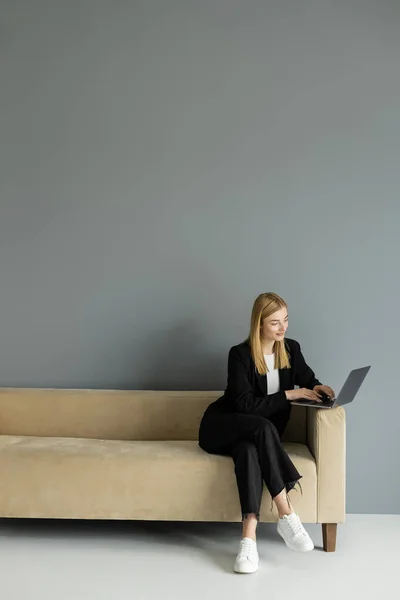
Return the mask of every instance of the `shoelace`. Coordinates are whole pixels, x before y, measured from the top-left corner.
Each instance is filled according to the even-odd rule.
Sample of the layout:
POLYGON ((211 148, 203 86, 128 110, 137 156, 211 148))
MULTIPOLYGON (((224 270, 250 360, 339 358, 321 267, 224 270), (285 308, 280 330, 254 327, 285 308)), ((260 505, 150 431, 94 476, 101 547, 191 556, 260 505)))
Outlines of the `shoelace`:
POLYGON ((297 516, 298 515, 294 516, 293 515, 292 513, 287 520, 287 522, 292 532, 294 537, 301 536, 306 534, 307 535, 305 530, 300 520, 297 516))
POLYGON ((247 557, 251 555, 255 554, 255 550, 254 545, 251 540, 247 539, 242 539, 240 543, 240 549, 239 556, 240 558, 247 557))

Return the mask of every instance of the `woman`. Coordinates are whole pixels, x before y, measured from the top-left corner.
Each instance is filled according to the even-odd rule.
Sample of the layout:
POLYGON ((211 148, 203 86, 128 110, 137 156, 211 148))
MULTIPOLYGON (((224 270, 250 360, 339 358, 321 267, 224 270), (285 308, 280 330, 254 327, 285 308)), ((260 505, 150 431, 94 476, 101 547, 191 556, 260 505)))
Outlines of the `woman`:
POLYGON ((308 551, 315 547, 290 503, 288 493, 299 481, 301 477, 283 447, 281 439, 291 413, 291 401, 304 398, 320 401, 322 396, 334 397, 334 391, 328 386, 321 384, 305 361, 298 341, 284 337, 288 326, 287 303, 275 293, 264 293, 257 297, 252 308, 250 333, 245 341, 229 350, 227 386, 223 396, 208 406, 202 418, 199 431, 199 446, 208 453, 228 455, 233 458, 241 508, 243 529, 239 551, 233 569, 239 573, 251 573, 257 571, 259 559, 256 542, 256 529, 260 516, 260 508, 264 481, 278 510, 278 532, 291 550, 308 551))

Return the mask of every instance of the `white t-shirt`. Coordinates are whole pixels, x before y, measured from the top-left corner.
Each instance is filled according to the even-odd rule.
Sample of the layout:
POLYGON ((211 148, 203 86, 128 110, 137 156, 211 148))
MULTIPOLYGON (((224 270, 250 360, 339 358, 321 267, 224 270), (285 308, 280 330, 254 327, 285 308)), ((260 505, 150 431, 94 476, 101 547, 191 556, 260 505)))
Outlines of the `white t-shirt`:
POLYGON ((264 355, 265 360, 268 368, 267 377, 267 393, 272 394, 280 391, 279 369, 275 369, 275 353, 271 355, 264 355))

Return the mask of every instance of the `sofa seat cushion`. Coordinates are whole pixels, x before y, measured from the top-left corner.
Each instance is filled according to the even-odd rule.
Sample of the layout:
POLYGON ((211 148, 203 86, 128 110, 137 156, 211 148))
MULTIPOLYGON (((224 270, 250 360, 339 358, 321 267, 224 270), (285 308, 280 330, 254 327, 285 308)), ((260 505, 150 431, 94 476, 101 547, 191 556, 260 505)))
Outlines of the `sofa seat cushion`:
MULTIPOLYGON (((241 513, 232 457, 209 454, 200 449, 197 441, 125 441, 101 439, 0 435, 0 517, 13 517, 99 519, 121 519, 203 521, 241 521, 241 513)), ((302 476, 301 483, 303 495, 297 489, 290 492, 293 506, 304 522, 316 522, 317 477, 315 461, 306 445, 297 443, 285 443, 284 447, 302 476)), ((270 512, 271 499, 265 484, 260 521, 277 521, 276 507, 270 512)))

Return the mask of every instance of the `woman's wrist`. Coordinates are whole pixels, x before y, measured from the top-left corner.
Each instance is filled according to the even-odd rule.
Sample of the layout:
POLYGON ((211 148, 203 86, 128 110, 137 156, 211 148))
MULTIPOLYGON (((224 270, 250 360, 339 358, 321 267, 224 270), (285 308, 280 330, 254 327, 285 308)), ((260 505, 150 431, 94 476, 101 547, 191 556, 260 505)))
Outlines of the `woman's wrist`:
POLYGON ((285 390, 286 399, 289 400, 291 399, 291 390, 285 390))

